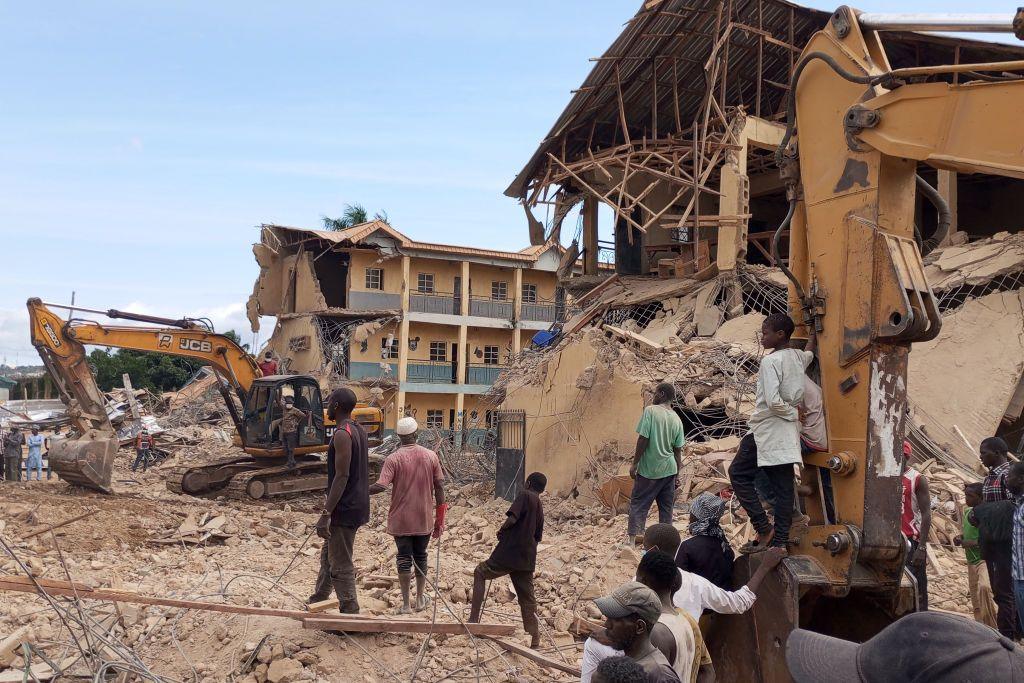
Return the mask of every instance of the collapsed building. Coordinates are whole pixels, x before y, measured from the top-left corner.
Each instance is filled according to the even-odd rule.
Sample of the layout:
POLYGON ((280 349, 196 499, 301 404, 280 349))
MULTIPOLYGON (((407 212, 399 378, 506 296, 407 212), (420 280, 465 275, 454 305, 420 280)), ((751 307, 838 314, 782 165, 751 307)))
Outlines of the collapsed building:
POLYGON ((326 386, 344 382, 359 389, 363 398, 386 408, 385 427, 392 430, 398 414, 414 415, 428 427, 452 433, 457 441, 482 439, 492 417, 492 405, 482 399, 502 371, 537 332, 565 319, 568 305, 555 277, 565 251, 553 241, 514 252, 414 241, 379 219, 341 231, 310 230, 273 225, 261 226, 261 241, 253 247, 260 270, 247 310, 254 331, 259 329, 259 316, 278 316, 267 347, 281 359, 280 371, 317 375, 326 386))
MULTIPOLYGON (((525 355, 495 390, 504 410, 525 414, 524 470, 543 469, 560 490, 578 490, 604 466, 613 477, 631 453, 644 398, 658 381, 673 381, 684 400, 678 408, 692 442, 742 435, 752 402, 759 351, 756 337, 763 314, 788 311, 785 277, 770 266, 787 263, 788 231, 781 231, 773 254, 773 238, 787 211, 786 189, 772 154, 782 141, 793 68, 806 41, 828 21, 830 14, 775 0, 731 4, 669 0, 644 4, 601 57, 505 193, 524 205, 531 243, 565 238, 582 257, 583 271, 560 279, 583 310, 565 324, 565 336, 549 350, 525 355), (563 218, 577 205, 582 218, 573 235, 562 235, 563 218), (598 254, 611 256, 616 274, 611 279, 598 268, 598 254), (547 207, 554 218, 545 225, 533 216, 538 207, 547 207), (599 226, 599 206, 613 215, 612 226, 599 226)), ((918 172, 948 206, 950 215, 940 217, 932 203, 917 193, 915 223, 929 277, 945 320, 939 338, 915 346, 910 358, 910 437, 921 453, 968 472, 975 467, 978 442, 987 435, 1002 434, 1016 448, 1021 444, 1022 370, 1020 301, 1019 198, 1024 181, 981 174, 965 175, 920 165, 918 172)), ((892 68, 1021 59, 1021 47, 904 31, 886 31, 882 39, 892 68)), ((945 73, 928 78, 953 82, 969 76, 945 73)))

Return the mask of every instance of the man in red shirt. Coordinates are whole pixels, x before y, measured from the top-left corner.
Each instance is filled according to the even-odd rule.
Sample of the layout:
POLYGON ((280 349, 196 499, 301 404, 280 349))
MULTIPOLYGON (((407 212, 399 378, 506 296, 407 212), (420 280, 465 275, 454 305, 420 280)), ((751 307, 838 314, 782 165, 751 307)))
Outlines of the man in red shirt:
POLYGON ((137 456, 131 467, 131 471, 136 471, 141 463, 144 473, 150 464, 152 450, 154 446, 154 440, 151 434, 146 429, 142 429, 135 439, 135 447, 137 456))
POLYGON ((402 444, 400 448, 386 458, 377 482, 370 487, 370 495, 385 491, 391 484, 391 497, 386 532, 394 537, 397 548, 396 560, 403 603, 400 614, 410 614, 410 590, 414 564, 416 569, 416 611, 422 610, 427 604, 424 590, 428 568, 427 548, 431 535, 440 538, 446 509, 442 470, 436 453, 417 444, 418 423, 411 417, 404 417, 397 422, 396 431, 402 444))
POLYGON ((262 361, 257 364, 260 369, 263 377, 277 374, 278 368, 278 363, 273 358, 273 352, 267 350, 262 361))
POLYGON ((902 505, 901 530, 909 545, 907 560, 907 567, 916 580, 918 589, 918 611, 926 611, 928 606, 927 581, 927 552, 926 547, 931 524, 931 505, 929 485, 926 477, 908 464, 912 451, 909 441, 903 441, 902 505))

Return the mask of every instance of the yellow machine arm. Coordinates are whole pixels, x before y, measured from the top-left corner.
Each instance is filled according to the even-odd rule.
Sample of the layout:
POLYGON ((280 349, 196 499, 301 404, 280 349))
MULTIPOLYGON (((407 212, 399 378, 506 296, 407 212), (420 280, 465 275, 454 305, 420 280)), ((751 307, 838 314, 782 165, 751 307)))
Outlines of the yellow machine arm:
POLYGON ((735 618, 715 657, 716 669, 727 680, 789 680, 784 643, 791 629, 801 627, 861 642, 914 607, 912 586, 902 582, 906 548, 901 533, 901 457, 907 406, 907 362, 912 342, 934 339, 942 325, 914 235, 916 189, 920 188, 942 213, 942 199, 915 174, 921 162, 938 168, 1024 178, 1024 149, 1020 135, 1024 80, 996 77, 959 83, 913 81, 958 71, 963 73, 1021 71, 1024 62, 891 69, 878 32, 860 25, 856 11, 841 6, 824 29, 810 39, 794 69, 790 89, 787 133, 777 155, 788 189, 790 308, 817 330, 820 373, 829 438, 828 452, 805 457, 810 494, 803 499, 811 527, 761 594, 749 617, 735 618), (830 472, 836 522, 825 517, 823 471, 830 472))

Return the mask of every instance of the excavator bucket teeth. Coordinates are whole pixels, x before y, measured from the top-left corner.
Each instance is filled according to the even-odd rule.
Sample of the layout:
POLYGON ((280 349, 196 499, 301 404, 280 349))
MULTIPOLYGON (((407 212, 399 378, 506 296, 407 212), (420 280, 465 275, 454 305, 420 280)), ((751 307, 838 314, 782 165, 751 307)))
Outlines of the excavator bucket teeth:
POLYGON ((116 436, 91 430, 80 438, 64 440, 53 445, 48 454, 48 461, 51 469, 67 482, 111 494, 111 483, 114 460, 119 444, 116 436))

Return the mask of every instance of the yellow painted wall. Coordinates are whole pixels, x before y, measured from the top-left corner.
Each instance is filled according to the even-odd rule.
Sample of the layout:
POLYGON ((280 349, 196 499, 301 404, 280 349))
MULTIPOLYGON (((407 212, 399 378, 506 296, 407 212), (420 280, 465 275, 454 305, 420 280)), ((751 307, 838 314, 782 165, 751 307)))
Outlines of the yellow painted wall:
POLYGON ((642 385, 616 373, 614 368, 598 363, 596 350, 584 338, 546 359, 548 370, 542 385, 510 385, 502 410, 525 410, 527 417, 526 471, 542 471, 548 478, 550 491, 564 493, 577 486, 588 495, 599 481, 588 463, 607 443, 616 442, 614 450, 621 455, 621 466, 626 465, 635 445, 635 428, 643 409, 642 385), (581 390, 576 384, 578 376, 591 364, 598 368, 593 387, 581 390))
POLYGON ((366 250, 352 249, 351 253, 349 282, 350 290, 359 291, 382 291, 388 293, 400 294, 402 290, 402 264, 400 256, 383 259, 379 253, 374 250, 366 250), (383 290, 366 290, 366 268, 381 268, 384 272, 383 290))
POLYGON ((413 339, 418 336, 420 340, 415 350, 409 349, 409 362, 426 361, 430 360, 430 341, 444 341, 446 345, 446 360, 451 362, 451 343, 458 343, 458 326, 409 322, 409 339, 413 339))
POLYGON ((536 284, 539 299, 549 302, 553 302, 555 297, 556 279, 556 275, 554 272, 524 269, 522 276, 522 284, 536 284))
POLYGON ((483 357, 478 358, 474 353, 478 347, 483 351, 483 346, 495 345, 499 347, 499 356, 501 364, 507 363, 508 357, 506 349, 512 342, 513 329, 485 328, 468 328, 467 341, 470 353, 469 362, 474 364, 483 363, 483 357))
POLYGON ((425 426, 427 415, 427 410, 434 409, 441 409, 443 413, 444 429, 451 428, 449 411, 455 409, 456 403, 456 394, 435 394, 406 392, 405 412, 414 411, 414 416, 421 426, 425 426))
POLYGON ((322 368, 323 362, 323 351, 320 345, 318 333, 311 317, 302 317, 280 321, 268 343, 268 347, 282 360, 278 371, 302 374, 319 372, 322 368), (302 337, 308 337, 308 350, 302 351, 295 351, 289 350, 289 340, 302 337))
POLYGON ((507 268, 471 263, 469 269, 470 273, 471 295, 490 298, 492 281, 502 281, 507 282, 508 301, 512 301, 515 295, 514 291, 515 269, 511 267, 507 268))
MULTIPOLYGON (((384 326, 368 338, 366 351, 361 351, 361 344, 352 343, 350 351, 350 361, 379 363, 383 360, 381 356, 382 346, 382 340, 387 338, 389 334, 393 333, 397 339, 399 333, 397 322, 384 326)), ((397 364, 397 358, 388 360, 387 362, 397 364)))
POLYGON ((453 259, 431 259, 419 257, 413 257, 410 261, 410 292, 417 292, 418 273, 429 273, 434 275, 434 292, 451 295, 455 292, 454 277, 461 275, 461 262, 453 259))

